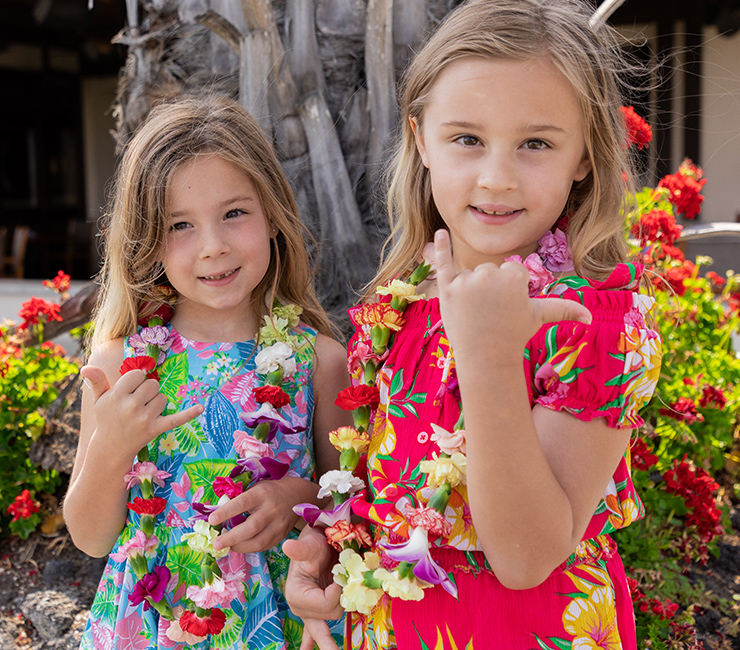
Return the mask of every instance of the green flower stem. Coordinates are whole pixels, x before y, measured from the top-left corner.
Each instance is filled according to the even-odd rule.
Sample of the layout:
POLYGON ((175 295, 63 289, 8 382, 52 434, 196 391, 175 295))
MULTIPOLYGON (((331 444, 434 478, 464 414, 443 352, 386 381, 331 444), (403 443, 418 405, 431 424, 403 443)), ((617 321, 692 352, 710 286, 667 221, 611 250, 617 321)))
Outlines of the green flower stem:
POLYGON ((371 330, 370 336, 371 340, 372 350, 374 354, 381 355, 386 351, 390 337, 391 331, 390 329, 383 325, 374 325, 371 330))
POLYGON ((252 472, 246 471, 232 479, 236 482, 242 483, 244 486, 246 488, 252 480, 252 472))
POLYGON ((266 384, 273 386, 280 386, 283 380, 283 370, 281 366, 278 369, 267 374, 266 379, 266 384))
POLYGON ((431 265, 422 262, 412 273, 408 280, 408 283, 416 286, 422 282, 428 276, 431 271, 431 265))
POLYGON ((346 449, 343 449, 340 453, 340 470, 348 471, 352 472, 358 465, 360 458, 359 453, 353 448, 346 449))
POLYGON ((363 367, 363 383, 370 386, 375 385, 376 378, 377 374, 377 367, 375 363, 370 359, 363 367))
POLYGON ((163 321, 160 316, 155 316, 148 319, 148 327, 152 327, 159 326, 163 325, 163 321))
POLYGON ((156 517, 149 515, 141 515, 141 521, 140 525, 141 529, 148 538, 154 534, 156 517))
POLYGON ((360 406, 352 411, 354 425, 357 430, 365 431, 368 429, 370 420, 370 406, 360 406))
POLYGON ((150 344, 148 343, 145 349, 146 355, 152 358, 156 362, 158 361, 159 353, 159 346, 154 344, 150 344))
POLYGON ((204 585, 212 583, 214 576, 212 564, 210 561, 212 558, 206 554, 201 563, 201 580, 204 585))
POLYGON ((153 488, 152 481, 148 479, 145 479, 140 482, 142 497, 147 500, 153 496, 153 488))
POLYGON ((148 600, 154 609, 159 613, 161 617, 171 621, 174 620, 174 614, 171 606, 164 597, 159 601, 154 601, 150 596, 148 600))
POLYGON ((370 570, 363 573, 363 578, 362 585, 371 589, 382 589, 382 585, 381 581, 374 576, 374 570, 370 570))
POLYGON ((334 505, 337 506, 343 503, 351 496, 347 493, 341 493, 333 491, 331 493, 334 505))
POLYGON ((148 446, 146 446, 141 448, 137 455, 137 460, 140 462, 147 462, 149 459, 149 455, 148 446))
POLYGON ((149 573, 147 562, 146 558, 143 555, 138 554, 129 556, 129 563, 137 579, 140 579, 149 573))
POLYGON ((451 484, 447 482, 438 487, 432 495, 428 502, 428 507, 433 509, 442 514, 444 513, 451 495, 451 484))
POLYGON ((211 610, 209 609, 204 609, 197 606, 194 606, 194 613, 200 618, 205 618, 210 615, 211 610))
POLYGON ((390 303, 391 308, 395 309, 402 312, 404 311, 408 304, 408 300, 394 296, 390 303))
POLYGON ((262 422, 257 425, 254 430, 253 435, 256 439, 264 443, 269 434, 270 428, 268 423, 262 422))
POLYGON ((453 428, 453 432, 454 431, 464 430, 465 426, 464 413, 462 409, 461 409, 459 417, 456 423, 453 428))
POLYGON ((415 563, 408 562, 404 561, 399 564, 397 568, 398 572, 400 578, 405 579, 413 579, 414 575, 413 570, 415 563))

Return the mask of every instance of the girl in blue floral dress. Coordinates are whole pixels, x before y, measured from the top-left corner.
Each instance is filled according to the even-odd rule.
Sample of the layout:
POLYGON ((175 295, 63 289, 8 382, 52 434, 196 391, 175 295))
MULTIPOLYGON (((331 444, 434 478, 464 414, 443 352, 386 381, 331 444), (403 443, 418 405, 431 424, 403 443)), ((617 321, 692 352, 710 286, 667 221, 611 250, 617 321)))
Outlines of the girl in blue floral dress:
POLYGON ((80 441, 63 512, 75 545, 92 556, 109 556, 83 637, 81 648, 161 648, 278 649, 299 647, 303 626, 288 610, 283 593, 288 560, 278 547, 298 522, 291 508, 302 501, 319 501, 313 475, 336 466, 338 457, 328 442, 328 432, 345 423, 345 416, 332 402, 348 381, 342 346, 331 338, 329 323, 313 292, 296 204, 280 165, 256 122, 237 104, 221 98, 179 100, 156 107, 128 145, 119 168, 113 208, 107 226, 107 248, 90 362, 81 372, 85 380, 80 441))

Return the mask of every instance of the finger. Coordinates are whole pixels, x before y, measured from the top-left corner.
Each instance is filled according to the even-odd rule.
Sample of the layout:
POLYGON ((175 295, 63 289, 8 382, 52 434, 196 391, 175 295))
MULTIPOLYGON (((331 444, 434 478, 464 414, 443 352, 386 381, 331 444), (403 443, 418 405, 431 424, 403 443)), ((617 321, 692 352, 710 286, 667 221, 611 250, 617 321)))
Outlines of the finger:
POLYGON ((249 513, 256 509, 260 503, 259 490, 255 490, 256 486, 248 489, 231 499, 209 515, 208 523, 211 525, 217 525, 224 522, 233 517, 243 513, 249 513))
POLYGON ((589 310, 584 306, 572 300, 564 299, 537 299, 533 301, 533 308, 537 317, 541 324, 560 321, 578 321, 586 324, 590 324, 592 320, 592 316, 589 310))
POLYGON ((110 384, 104 371, 100 367, 86 365, 81 368, 80 373, 84 380, 86 385, 92 390, 93 398, 95 402, 106 392, 110 389, 110 384))
POLYGON ((283 552, 292 560, 300 562, 306 562, 314 559, 316 555, 311 543, 307 540, 305 541, 290 539, 284 542, 282 546, 283 552))
POLYGON ((197 404, 177 413, 165 416, 161 416, 157 422, 156 430, 159 434, 181 426, 204 412, 204 408, 202 404, 197 404))
POLYGON ((313 646, 306 643, 306 638, 307 634, 310 641, 316 643, 320 650, 338 650, 338 647, 334 641, 329 630, 328 626, 325 621, 318 619, 306 619, 304 622, 304 632, 301 645, 301 650, 312 650, 313 646))
POLYGON ((434 239, 434 252, 437 277, 440 287, 451 283, 456 274, 452 255, 451 242, 449 234, 445 229, 440 229, 436 231, 434 239))

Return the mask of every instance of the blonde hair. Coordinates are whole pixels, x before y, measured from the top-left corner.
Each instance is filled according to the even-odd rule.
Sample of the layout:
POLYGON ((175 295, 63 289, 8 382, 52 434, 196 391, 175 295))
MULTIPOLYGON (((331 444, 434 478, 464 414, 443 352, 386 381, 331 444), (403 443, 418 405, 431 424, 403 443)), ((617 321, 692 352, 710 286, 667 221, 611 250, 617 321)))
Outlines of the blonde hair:
POLYGON ((444 70, 454 62, 471 57, 518 61, 546 58, 571 82, 583 116, 587 154, 592 170, 583 181, 574 183, 564 210, 569 216, 567 235, 577 274, 601 279, 628 256, 624 225, 624 207, 632 176, 629 154, 625 149, 626 136, 625 121, 619 109, 622 104, 620 74, 635 67, 622 52, 618 35, 608 26, 593 28, 588 24, 593 8, 578 0, 471 0, 453 11, 421 49, 405 73, 400 94, 402 122, 398 145, 389 169, 388 210, 392 231, 384 250, 384 259, 375 279, 367 286, 369 295, 378 285, 408 271, 418 260, 425 243, 431 241, 435 231, 446 226, 433 200, 429 171, 423 166, 409 121, 414 117, 422 129, 424 109, 434 85, 444 70))
POLYGON ((293 303, 303 308, 302 320, 327 335, 332 335, 328 317, 316 298, 303 237, 311 237, 300 220, 292 190, 268 140, 255 120, 237 103, 224 97, 211 96, 204 98, 183 98, 156 106, 126 146, 117 171, 112 206, 104 224, 105 259, 100 276, 102 288, 94 316, 95 328, 91 343, 93 348, 105 341, 135 332, 138 306, 156 284, 166 282, 160 260, 167 230, 168 192, 174 175, 183 164, 200 155, 217 155, 244 172, 253 181, 269 225, 278 231, 272 240, 270 262, 265 276, 252 293, 252 305, 258 318, 270 313, 273 297, 284 303, 293 303))

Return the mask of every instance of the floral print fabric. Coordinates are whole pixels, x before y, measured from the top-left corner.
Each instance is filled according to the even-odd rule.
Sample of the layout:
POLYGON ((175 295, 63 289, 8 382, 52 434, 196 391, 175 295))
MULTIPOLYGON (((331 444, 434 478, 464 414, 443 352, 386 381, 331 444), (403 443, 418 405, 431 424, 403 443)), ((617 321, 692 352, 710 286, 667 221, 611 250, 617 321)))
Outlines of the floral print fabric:
MULTIPOLYGON (((156 535, 160 541, 153 564, 166 566, 172 572, 165 595, 175 608, 190 586, 200 582, 200 556, 188 546, 182 535, 193 532, 193 501, 217 503, 212 484, 216 476, 228 476, 239 456, 234 447, 234 431, 247 429, 238 414, 258 408, 253 391, 264 383, 255 370, 256 356, 255 341, 235 343, 199 343, 185 338, 171 328, 171 346, 159 368, 160 389, 168 398, 167 412, 175 412, 201 402, 206 409, 200 417, 159 436, 149 446, 150 460, 172 476, 154 494, 167 500, 167 508, 157 517, 156 535)), ((263 553, 228 553, 219 563, 226 583, 240 585, 225 613, 225 629, 218 635, 194 645, 173 642, 165 635, 170 622, 160 617, 153 608, 143 611, 144 604, 132 605, 128 599, 136 580, 127 560, 117 561, 119 549, 138 532, 139 516, 129 511, 129 519, 107 562, 80 646, 84 649, 152 649, 217 648, 225 650, 277 650, 300 647, 302 623, 290 613, 283 594, 289 560, 277 546, 263 553)), ((290 464, 289 475, 310 478, 314 470, 311 424, 314 406, 312 385, 313 345, 304 345, 297 355, 298 372, 282 386, 290 394, 292 406, 280 410, 296 428, 307 427, 303 432, 291 434, 278 433, 271 445, 277 459, 290 464)), ((135 355, 136 336, 126 339, 125 357, 135 355)), ((302 325, 301 330, 311 344, 315 339, 315 331, 302 325)), ((131 488, 130 499, 141 496, 139 486, 131 488)))
MULTIPOLYGON (((427 588, 422 602, 383 598, 370 616, 349 615, 346 647, 356 649, 492 647, 515 650, 534 648, 634 648, 634 617, 621 561, 608 534, 644 516, 644 509, 631 481, 628 449, 614 474, 578 548, 568 560, 539 587, 517 593, 502 587, 486 564, 473 525, 465 486, 454 487, 445 514, 452 531, 446 539, 430 534, 433 557, 454 577, 460 594, 456 601, 439 586, 427 588), (486 613, 478 618, 471 612, 483 608, 486 613), (492 625, 493 611, 499 624, 492 625)), ((591 282, 575 277, 562 278, 546 288, 542 299, 572 299, 584 303, 594 315, 592 325, 569 322, 546 325, 531 339, 525 351, 524 366, 532 405, 566 411, 585 421, 602 416, 611 427, 640 427, 639 408, 651 397, 659 375, 661 345, 657 334, 644 322, 652 299, 636 293, 641 267, 621 264, 604 283, 591 282)), ((353 508, 374 524, 375 541, 387 537, 392 544, 409 538, 408 511, 425 503, 433 493, 418 465, 440 451, 432 439, 432 423, 451 431, 460 415, 454 360, 441 321, 437 298, 408 305, 405 324, 395 337, 379 377, 380 398, 368 456, 369 498, 353 508)), ((363 335, 359 331, 350 343, 350 355, 363 335)))

